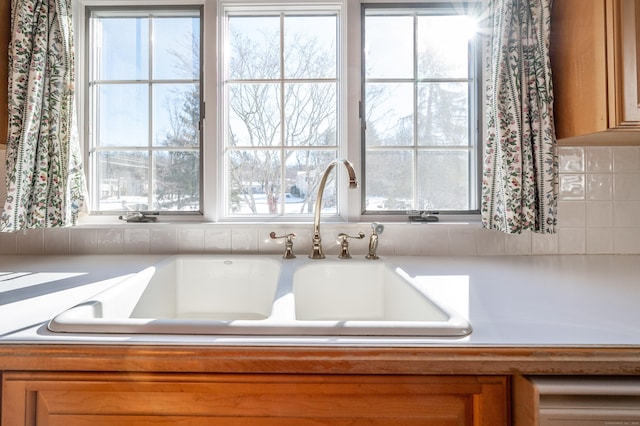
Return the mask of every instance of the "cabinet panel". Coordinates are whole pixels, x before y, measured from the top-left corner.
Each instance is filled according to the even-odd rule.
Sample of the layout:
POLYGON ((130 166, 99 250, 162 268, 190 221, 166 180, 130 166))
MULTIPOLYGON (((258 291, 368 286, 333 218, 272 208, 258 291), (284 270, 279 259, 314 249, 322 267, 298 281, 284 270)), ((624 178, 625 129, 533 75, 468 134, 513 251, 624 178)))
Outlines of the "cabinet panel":
POLYGON ((507 424, 506 378, 406 376, 243 375, 196 375, 146 374, 6 373, 3 382, 3 424, 20 425, 86 425, 99 423, 124 425, 133 424, 280 425, 284 424, 307 425, 397 425, 437 425, 441 426, 484 425, 498 426, 507 424))
POLYGON ((554 106, 556 133, 560 144, 640 144, 640 69, 638 65, 640 30, 639 20, 640 12, 635 0, 554 0, 552 12, 550 52, 554 86, 554 106))
POLYGON ((617 75, 617 90, 619 102, 616 106, 618 110, 618 120, 614 125, 618 127, 640 127, 640 116, 639 93, 640 87, 638 83, 640 71, 638 64, 638 51, 640 47, 638 18, 640 10, 635 0, 620 0, 619 9, 614 10, 618 17, 620 24, 616 29, 616 45, 619 50, 619 75, 617 75))

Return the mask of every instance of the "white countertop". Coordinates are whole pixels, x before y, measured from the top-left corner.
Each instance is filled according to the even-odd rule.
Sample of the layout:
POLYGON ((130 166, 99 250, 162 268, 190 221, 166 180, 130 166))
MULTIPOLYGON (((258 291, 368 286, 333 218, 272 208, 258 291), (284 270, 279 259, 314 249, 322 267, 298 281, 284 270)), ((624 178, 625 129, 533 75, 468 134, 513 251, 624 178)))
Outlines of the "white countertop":
POLYGON ((0 343, 55 343, 205 345, 325 345, 384 346, 493 346, 518 347, 555 346, 561 347, 606 346, 640 347, 640 255, 505 256, 451 257, 390 257, 386 260, 404 270, 414 283, 439 303, 467 318, 473 326, 473 334, 463 338, 391 338, 240 336, 104 335, 52 333, 46 327, 49 320, 61 312, 168 256, 164 255, 16 256, 9 255, 0 257, 0 343))

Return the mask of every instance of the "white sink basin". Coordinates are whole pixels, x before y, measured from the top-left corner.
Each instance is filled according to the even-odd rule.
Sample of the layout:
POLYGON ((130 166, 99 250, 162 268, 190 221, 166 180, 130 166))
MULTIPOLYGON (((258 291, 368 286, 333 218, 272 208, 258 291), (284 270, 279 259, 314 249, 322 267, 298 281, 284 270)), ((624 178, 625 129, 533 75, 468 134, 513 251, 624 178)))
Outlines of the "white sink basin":
POLYGON ((349 263, 341 262, 327 265, 317 263, 307 265, 296 271, 293 281, 293 291, 296 309, 296 318, 300 320, 375 321, 448 321, 448 315, 421 293, 398 273, 392 270, 385 263, 349 263))
POLYGON ((142 271, 90 299, 63 312, 50 321, 49 329, 54 332, 150 334, 269 335, 294 336, 314 335, 331 336, 383 336, 460 337, 471 333, 471 328, 467 321, 444 310, 413 285, 409 277, 382 260, 371 261, 362 259, 340 260, 312 260, 306 259, 284 260, 279 257, 206 255, 177 255, 142 271))
POLYGON ((293 276, 293 291, 295 303, 295 317, 316 333, 320 330, 342 335, 383 335, 440 336, 465 335, 470 333, 471 328, 467 322, 459 318, 455 318, 438 306, 412 284, 402 272, 383 262, 359 261, 331 261, 310 264, 300 267, 293 276))
POLYGON ((90 300, 58 315, 48 324, 51 331, 74 332, 130 333, 179 333, 198 334, 223 333, 234 322, 261 320, 270 317, 280 273, 280 263, 271 258, 231 257, 196 255, 175 256, 164 262, 144 270, 134 276, 99 294, 90 300))
POLYGON ((134 318, 210 319, 215 320, 249 320, 264 319, 270 316, 280 271, 280 264, 272 259, 264 258, 253 259, 245 257, 226 258, 213 258, 209 256, 180 256, 160 267, 164 268, 153 275, 129 317, 134 318))

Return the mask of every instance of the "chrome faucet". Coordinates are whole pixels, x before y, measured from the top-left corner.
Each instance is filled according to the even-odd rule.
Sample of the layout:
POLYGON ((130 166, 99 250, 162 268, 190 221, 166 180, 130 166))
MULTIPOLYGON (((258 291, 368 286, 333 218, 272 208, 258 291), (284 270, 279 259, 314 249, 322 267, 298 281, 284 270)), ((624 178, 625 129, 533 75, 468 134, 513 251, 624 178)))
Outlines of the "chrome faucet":
POLYGON ((312 245, 312 250, 308 257, 312 259, 323 259, 325 256, 322 249, 320 231, 320 222, 322 203, 322 199, 324 190, 328 176, 331 171, 336 165, 341 163, 345 165, 349 176, 349 189, 357 188, 358 185, 355 171, 351 163, 345 159, 335 159, 328 165, 323 174, 318 188, 314 214, 314 223, 312 245))

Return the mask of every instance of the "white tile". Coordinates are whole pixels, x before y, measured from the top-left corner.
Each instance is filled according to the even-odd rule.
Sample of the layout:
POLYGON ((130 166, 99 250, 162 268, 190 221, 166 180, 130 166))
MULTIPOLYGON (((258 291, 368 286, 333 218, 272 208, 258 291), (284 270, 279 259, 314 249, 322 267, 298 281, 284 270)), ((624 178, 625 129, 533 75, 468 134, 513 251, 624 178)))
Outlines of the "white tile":
POLYGON ((537 255, 543 255, 558 254, 558 234, 548 234, 532 233, 531 237, 532 241, 532 254, 537 255))
POLYGON ((529 231, 524 231, 520 234, 511 234, 505 235, 505 255, 530 255, 532 252, 532 233, 529 231))
POLYGON ((476 238, 476 242, 477 246, 476 251, 478 255, 501 255, 505 254, 505 233, 495 230, 481 229, 477 231, 476 238))
POLYGON ((199 227, 180 227, 177 229, 178 245, 178 253, 203 253, 205 249, 205 245, 204 228, 197 226, 199 227))
POLYGON ((627 174, 617 173, 614 177, 614 200, 621 201, 640 201, 640 173, 627 174))
POLYGON ((613 147, 613 169, 614 173, 636 173, 640 172, 640 146, 626 146, 622 147, 613 147))
POLYGON ((160 254, 172 254, 176 253, 178 249, 177 236, 177 229, 170 225, 166 227, 155 227, 150 230, 150 241, 149 252, 153 254, 157 253, 160 254))
POLYGON ((70 230, 71 246, 70 252, 73 254, 93 254, 97 253, 97 230, 94 228, 73 228, 70 230))
POLYGON ((586 171, 589 173, 608 173, 612 172, 613 166, 612 151, 612 147, 586 147, 586 171))
POLYGON ((150 241, 150 228, 142 228, 128 227, 124 229, 123 240, 123 252, 129 254, 137 253, 144 254, 149 253, 150 241))
POLYGON ((423 254, 423 235, 425 224, 410 224, 406 228, 395 230, 393 234, 394 254, 401 256, 415 256, 423 254))
POLYGON ((44 233, 44 254, 61 255, 69 255, 71 246, 70 237, 70 228, 49 228, 44 233))
POLYGON ((8 233, 0 232, 0 254, 17 254, 17 233, 8 233))
POLYGON ((563 228, 558 231, 558 254, 584 254, 586 251, 586 234, 584 228, 563 228))
POLYGON ((613 239, 613 232, 611 228, 588 228, 586 231, 586 254, 610 254, 614 252, 613 239))
POLYGON ((613 205, 613 226, 619 228, 640 227, 640 201, 616 201, 613 205))
POLYGON ((613 176, 610 174, 586 174, 586 200, 598 201, 611 200, 613 199, 613 176))
POLYGON ((586 203, 583 201, 558 201, 558 227, 584 227, 586 223, 586 203))
POLYGON ((614 240, 614 254, 640 254, 640 228, 614 228, 613 232, 614 240))
POLYGON ((576 200, 585 200, 585 178, 584 174, 559 174, 559 200, 563 201, 576 200))
POLYGON ((586 204, 586 223, 587 227, 602 228, 613 227, 613 202, 609 201, 588 201, 586 204))
POLYGON ((422 253, 425 255, 450 255, 449 230, 447 226, 443 225, 439 225, 433 226, 433 224, 429 224, 425 228, 424 232, 422 234, 422 253))
POLYGON ((572 173, 583 172, 585 171, 585 155, 583 147, 560 147, 558 150, 558 163, 560 172, 568 172, 572 173))
POLYGON ((450 246, 450 254, 455 256, 476 255, 477 253, 477 236, 478 232, 481 228, 480 226, 460 225, 451 225, 449 230, 450 246))
POLYGON ((258 232, 256 227, 251 227, 243 228, 233 227, 231 235, 231 247, 233 253, 254 254, 258 254, 258 232))
POLYGON ((227 226, 217 225, 205 225, 204 230, 204 237, 205 251, 209 253, 222 253, 226 254, 231 253, 231 228, 227 226))
POLYGON ((123 228, 118 227, 116 228, 101 228, 97 230, 97 252, 101 254, 123 254, 123 243, 124 239, 123 234, 123 228))
POLYGON ((17 254, 42 254, 44 251, 44 234, 43 229, 26 229, 28 230, 18 231, 17 236, 17 254))

